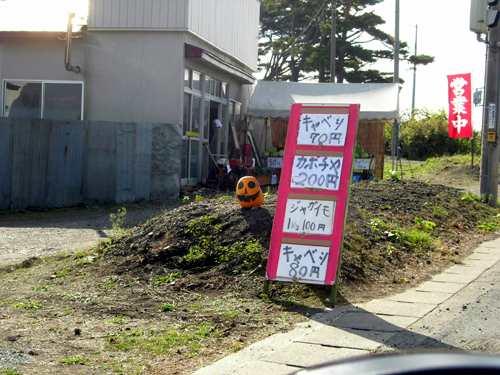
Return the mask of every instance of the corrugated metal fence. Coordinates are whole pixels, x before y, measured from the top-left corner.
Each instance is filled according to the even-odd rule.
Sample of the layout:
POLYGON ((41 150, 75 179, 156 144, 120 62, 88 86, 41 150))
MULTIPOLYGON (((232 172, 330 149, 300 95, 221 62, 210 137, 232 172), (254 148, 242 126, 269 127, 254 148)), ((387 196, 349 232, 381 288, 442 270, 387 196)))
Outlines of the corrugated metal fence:
POLYGON ((167 124, 147 124, 83 121, 56 121, 50 120, 0 117, 0 209, 11 209, 33 207, 55 207, 74 206, 79 204, 116 203, 170 199, 177 198, 180 190, 180 174, 182 137, 180 125, 167 124))

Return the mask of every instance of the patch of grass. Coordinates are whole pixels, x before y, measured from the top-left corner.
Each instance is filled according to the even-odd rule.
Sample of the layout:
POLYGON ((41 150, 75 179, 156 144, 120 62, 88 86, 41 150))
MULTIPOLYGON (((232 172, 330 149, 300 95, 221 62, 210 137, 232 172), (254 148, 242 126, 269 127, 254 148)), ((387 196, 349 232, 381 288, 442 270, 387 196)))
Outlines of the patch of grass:
POLYGON ((43 305, 43 304, 39 302, 35 302, 29 301, 31 302, 26 302, 16 303, 12 305, 15 307, 20 307, 28 309, 37 309, 42 307, 43 305))
POLYGON ((477 225, 478 228, 485 232, 492 231, 497 231, 500 229, 500 225, 496 222, 492 222, 486 219, 482 222, 479 222, 477 225))
POLYGON ((237 352, 242 349, 242 345, 238 344, 231 347, 231 348, 233 352, 237 352))
POLYGON ((80 259, 76 260, 75 264, 79 266, 82 266, 88 264, 94 263, 97 259, 97 257, 95 256, 87 256, 82 259, 80 259))
POLYGON ((425 246, 429 245, 431 241, 431 236, 429 232, 423 231, 419 229, 410 229, 405 232, 406 240, 411 243, 413 244, 425 246))
POLYGON ((262 262, 262 248, 258 241, 254 240, 247 244, 237 243, 230 247, 220 245, 219 243, 222 239, 220 235, 222 231, 222 224, 218 224, 219 215, 213 216, 204 216, 200 218, 191 220, 187 225, 185 233, 191 236, 195 242, 190 248, 188 253, 182 258, 186 263, 192 265, 198 264, 209 265, 220 265, 223 269, 226 263, 233 261, 240 265, 241 269, 249 269, 256 266, 262 262))
POLYGON ((35 290, 36 291, 47 291, 53 288, 53 286, 38 286, 40 287, 36 287, 35 290))
POLYGON ((448 216, 448 212, 443 208, 435 206, 429 206, 429 209, 434 216, 440 219, 444 219, 448 216))
POLYGON ((415 217, 415 222, 419 227, 423 227, 427 229, 432 230, 436 227, 436 223, 429 221, 424 220, 418 217, 415 217))
POLYGON ((127 323, 123 320, 123 316, 119 315, 107 321, 109 323, 121 325, 123 325, 127 323))
POLYGON ((80 364, 84 364, 88 362, 88 359, 87 359, 80 357, 66 357, 65 359, 59 360, 59 363, 66 364, 64 365, 80 364))
POLYGON ((222 318, 225 320, 235 317, 239 315, 239 313, 235 311, 231 311, 233 312, 230 312, 222 314, 222 318))
POLYGON ((0 369, 0 375, 22 375, 22 372, 18 371, 19 370, 9 369, 0 369))
POLYGON ((182 329, 170 329, 160 332, 152 331, 140 331, 136 330, 132 331, 121 332, 108 340, 110 344, 106 346, 106 350, 135 351, 142 353, 161 355, 170 354, 173 349, 182 348, 182 352, 185 356, 194 357, 199 351, 202 345, 203 339, 209 336, 218 335, 223 333, 217 325, 206 322, 188 326, 182 329))
POLYGON ((61 293, 61 298, 71 300, 78 303, 88 303, 92 301, 92 298, 88 296, 81 295, 80 293, 63 293, 62 295, 61 293))
POLYGON ((159 306, 158 307, 159 311, 164 312, 174 311, 178 308, 177 307, 169 303, 166 302, 159 306))
MULTIPOLYGON (((398 171, 402 170, 402 178, 413 177, 429 174, 437 174, 452 165, 466 164, 470 166, 471 162, 471 154, 463 155, 457 154, 450 156, 434 157, 426 159, 424 162, 414 163, 416 162, 411 163, 407 160, 402 159, 400 165, 398 161, 398 171)), ((384 164, 384 175, 385 179, 392 179, 392 158, 391 161, 386 161, 384 164)), ((480 158, 475 155, 474 159, 476 163, 480 162, 480 158)))
POLYGON ((471 192, 469 192, 467 193, 461 197, 461 200, 464 201, 472 203, 481 203, 485 201, 482 197, 471 192))
POLYGON ((73 269, 72 267, 69 267, 56 274, 52 276, 52 278, 57 279, 66 277, 73 269))
POLYGON ((225 202, 231 200, 235 199, 233 198, 235 197, 231 196, 227 195, 229 196, 221 196, 216 199, 220 201, 221 202, 225 202))
POLYGON ((157 280, 153 282, 155 283, 154 284, 160 285, 166 283, 170 283, 179 278, 180 277, 178 272, 176 273, 169 273, 165 276, 157 276, 157 280))

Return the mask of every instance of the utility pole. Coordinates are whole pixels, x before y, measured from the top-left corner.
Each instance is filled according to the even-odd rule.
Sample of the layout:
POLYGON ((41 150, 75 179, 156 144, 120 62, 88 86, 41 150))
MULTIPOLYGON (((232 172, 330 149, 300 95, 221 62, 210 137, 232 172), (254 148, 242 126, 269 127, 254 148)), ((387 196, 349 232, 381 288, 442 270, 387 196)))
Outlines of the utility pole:
MULTIPOLYGON (((412 117, 413 115, 415 110, 415 106, 416 86, 416 75, 417 65, 415 61, 414 65, 413 70, 414 68, 413 77, 413 84, 412 103, 412 117)), ((415 51, 414 55, 417 56, 417 46, 418 28, 418 24, 414 27, 416 28, 415 33, 415 51)))
MULTIPOLYGON (((396 0, 395 15, 395 30, 394 53, 394 70, 393 83, 399 84, 399 63, 400 41, 399 31, 400 17, 400 0, 396 0)), ((393 123, 392 132, 392 148, 391 152, 392 160, 392 170, 396 170, 395 169, 396 156, 398 155, 399 139, 399 118, 393 123)), ((399 111, 399 94, 397 106, 399 111)), ((397 168, 397 162, 396 165, 397 168)))
POLYGON ((491 207, 497 207, 498 195, 499 166, 500 148, 498 144, 499 118, 498 120, 499 96, 500 60, 499 50, 500 44, 500 30, 497 26, 500 16, 500 11, 499 0, 471 0, 471 7, 470 30, 477 34, 477 40, 484 43, 488 46, 487 51, 486 73, 485 78, 485 97, 483 111, 482 144, 482 155, 480 181, 480 194, 485 197, 491 207), (482 39, 483 34, 487 34, 487 40, 482 39))
POLYGON ((336 79, 336 73, 335 75, 336 67, 335 63, 336 53, 336 12, 337 2, 336 0, 332 0, 331 5, 331 15, 332 19, 331 36, 331 63, 330 70, 331 74, 330 81, 331 83, 335 83, 336 79))
MULTIPOLYGON (((499 103, 500 55, 498 50, 500 43, 500 28, 496 27, 489 30, 488 37, 489 47, 487 53, 487 57, 485 81, 485 104, 483 108, 482 154, 480 186, 480 194, 486 198, 491 207, 497 207, 498 195, 499 166, 500 150, 498 143, 499 122, 498 113, 499 103)), ((500 10, 500 5, 496 5, 491 8, 493 10, 500 10)))

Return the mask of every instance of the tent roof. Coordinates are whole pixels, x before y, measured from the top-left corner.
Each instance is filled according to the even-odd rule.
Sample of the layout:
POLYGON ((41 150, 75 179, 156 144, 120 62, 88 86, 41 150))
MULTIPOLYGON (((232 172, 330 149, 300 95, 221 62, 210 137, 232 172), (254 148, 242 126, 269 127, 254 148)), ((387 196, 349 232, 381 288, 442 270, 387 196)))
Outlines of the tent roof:
POLYGON ((253 93, 248 109, 248 115, 254 117, 288 118, 292 103, 315 104, 360 104, 360 114, 359 119, 368 119, 387 120, 396 119, 398 115, 398 98, 399 84, 371 83, 340 84, 336 83, 307 83, 285 82, 259 81, 253 93))

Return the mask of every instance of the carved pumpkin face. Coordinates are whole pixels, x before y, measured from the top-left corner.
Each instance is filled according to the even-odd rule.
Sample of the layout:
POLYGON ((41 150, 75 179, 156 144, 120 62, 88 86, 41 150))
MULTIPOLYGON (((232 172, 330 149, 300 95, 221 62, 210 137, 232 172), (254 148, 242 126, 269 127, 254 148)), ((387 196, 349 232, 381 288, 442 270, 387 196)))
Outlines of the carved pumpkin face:
POLYGON ((241 178, 238 182, 236 191, 237 199, 241 206, 245 208, 249 208, 255 206, 260 207, 264 201, 264 197, 259 184, 255 177, 251 176, 247 176, 241 178))

